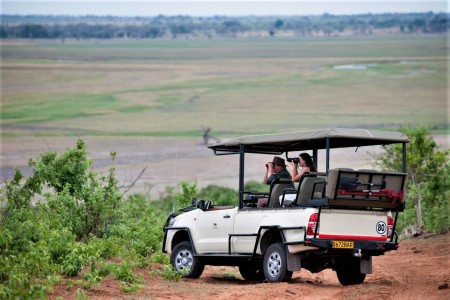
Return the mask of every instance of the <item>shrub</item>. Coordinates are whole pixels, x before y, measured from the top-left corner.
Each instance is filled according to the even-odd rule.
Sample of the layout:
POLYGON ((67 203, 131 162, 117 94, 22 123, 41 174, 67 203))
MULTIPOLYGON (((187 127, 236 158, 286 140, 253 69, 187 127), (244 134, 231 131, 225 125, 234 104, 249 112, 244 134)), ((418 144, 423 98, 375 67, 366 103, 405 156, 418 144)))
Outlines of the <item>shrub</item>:
POLYGON ((237 203, 238 195, 237 191, 231 188, 214 185, 209 185, 202 189, 199 193, 197 197, 200 199, 211 200, 214 205, 236 205, 237 203))
MULTIPOLYGON (((400 214, 399 221, 399 229, 415 227, 415 231, 420 234, 425 230, 441 233, 450 231, 450 162, 450 150, 440 150, 437 144, 430 135, 428 128, 405 128, 401 130, 409 137, 410 141, 407 147, 406 155, 407 159, 406 201, 406 209, 404 213, 400 214)), ((385 169, 401 171, 402 157, 402 145, 385 145, 382 153, 372 155, 375 159, 375 165, 385 169)))
MULTIPOLYGON (((161 274, 162 276, 165 280, 175 281, 179 281, 183 276, 183 272, 181 271, 179 272, 175 270, 172 266, 166 265, 163 270, 161 274)), ((186 269, 187 272, 190 270, 186 269)))
MULTIPOLYGON (((87 157, 87 151, 83 142, 78 140, 76 147, 61 154, 50 152, 42 154, 36 161, 31 160, 32 175, 25 179, 19 170, 10 182, 3 183, 0 190, 0 299, 21 299, 46 298, 53 285, 58 282, 58 274, 69 276, 79 275, 84 268, 91 266, 90 272, 85 273, 77 282, 87 290, 99 283, 102 277, 112 274, 123 283, 123 292, 135 292, 140 286, 142 279, 134 274, 134 268, 147 266, 150 259, 154 262, 169 264, 168 255, 160 252, 163 235, 163 226, 167 216, 156 209, 154 203, 140 195, 132 195, 123 202, 115 177, 113 168, 106 176, 100 176, 89 170, 91 162, 87 157), (103 260, 119 256, 126 261, 116 266, 103 260), (32 202, 37 197, 40 201, 32 202)), ((171 208, 175 200, 180 207, 191 203, 191 199, 197 192, 196 183, 182 182, 182 193, 175 193, 175 189, 167 189, 171 192, 166 196, 171 208)), ((77 289, 76 296, 79 300, 86 298, 86 292, 77 289)), ((73 286, 74 281, 68 279, 67 286, 73 286)))

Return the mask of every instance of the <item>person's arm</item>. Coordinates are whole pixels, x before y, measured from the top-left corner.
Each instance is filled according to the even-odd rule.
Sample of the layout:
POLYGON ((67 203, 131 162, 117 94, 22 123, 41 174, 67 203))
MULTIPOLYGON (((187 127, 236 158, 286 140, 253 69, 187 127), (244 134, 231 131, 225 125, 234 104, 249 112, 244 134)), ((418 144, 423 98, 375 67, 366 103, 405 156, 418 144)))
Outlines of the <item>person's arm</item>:
POLYGON ((289 162, 292 167, 292 178, 293 182, 298 182, 301 176, 300 174, 299 176, 298 168, 298 164, 297 164, 293 162, 289 162))
POLYGON ((270 184, 269 181, 269 177, 274 173, 273 168, 273 164, 269 162, 270 163, 266 164, 266 171, 265 173, 263 182, 266 184, 270 184))
POLYGON ((290 163, 293 168, 292 173, 292 180, 295 182, 299 182, 303 174, 311 172, 309 167, 304 167, 299 173, 298 168, 298 164, 292 163, 292 162, 290 163))
POLYGON ((298 180, 299 182, 301 178, 304 174, 308 174, 310 172, 310 168, 308 167, 304 167, 298 174, 298 180))

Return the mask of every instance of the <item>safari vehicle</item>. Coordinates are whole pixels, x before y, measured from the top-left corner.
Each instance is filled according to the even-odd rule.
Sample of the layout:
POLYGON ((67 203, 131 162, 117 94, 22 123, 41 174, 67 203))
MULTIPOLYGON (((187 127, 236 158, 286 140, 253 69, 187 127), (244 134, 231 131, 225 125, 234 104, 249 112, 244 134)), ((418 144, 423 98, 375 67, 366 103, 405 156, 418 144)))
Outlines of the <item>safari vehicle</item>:
POLYGON ((247 280, 276 282, 289 281, 294 271, 304 268, 314 273, 330 268, 336 271, 339 281, 342 285, 361 284, 372 271, 372 258, 398 248, 398 237, 395 231, 398 215, 405 208, 404 195, 407 137, 399 132, 356 129, 331 128, 319 130, 248 136, 232 139, 210 146, 216 155, 238 154, 240 158, 239 179, 239 203, 235 206, 215 206, 213 200, 193 200, 192 206, 181 209, 179 215, 170 214, 164 227, 163 251, 169 253, 171 264, 186 277, 197 278, 202 274, 205 265, 218 265, 237 266, 243 278, 247 280), (296 187, 292 182, 279 180, 272 183, 268 194, 244 190, 244 163, 246 155, 254 154, 289 155, 297 151, 310 151, 317 166, 319 150, 325 157, 326 172, 309 173, 302 178, 296 187), (345 148, 353 152, 359 147, 392 144, 403 144, 403 172, 330 168, 334 149, 345 148), (254 205, 260 197, 268 197, 268 207, 261 208, 254 205), (286 200, 288 194, 294 194, 293 200, 286 200))

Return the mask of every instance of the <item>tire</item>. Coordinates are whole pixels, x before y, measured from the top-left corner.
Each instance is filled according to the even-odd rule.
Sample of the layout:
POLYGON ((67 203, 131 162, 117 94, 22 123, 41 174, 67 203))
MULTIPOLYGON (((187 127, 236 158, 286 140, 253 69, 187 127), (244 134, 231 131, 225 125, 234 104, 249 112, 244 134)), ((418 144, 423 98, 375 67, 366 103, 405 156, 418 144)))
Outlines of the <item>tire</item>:
POLYGON ((264 257, 263 266, 265 277, 269 282, 285 282, 290 280, 292 276, 293 272, 287 270, 287 261, 286 257, 285 246, 281 243, 276 243, 269 246, 265 253, 264 257))
POLYGON ((263 267, 261 263, 257 264, 258 263, 245 263, 240 265, 239 266, 239 270, 241 275, 245 280, 250 281, 255 281, 262 282, 265 278, 263 267))
POLYGON ((170 261, 171 264, 176 271, 182 273, 184 278, 196 278, 200 277, 204 269, 204 265, 194 258, 193 253, 194 253, 191 245, 189 241, 185 241, 177 244, 174 248, 171 254, 170 261))
POLYGON ((359 284, 363 283, 365 279, 366 275, 360 272, 360 259, 348 258, 346 259, 339 260, 336 266, 336 272, 339 282, 344 286, 359 284))

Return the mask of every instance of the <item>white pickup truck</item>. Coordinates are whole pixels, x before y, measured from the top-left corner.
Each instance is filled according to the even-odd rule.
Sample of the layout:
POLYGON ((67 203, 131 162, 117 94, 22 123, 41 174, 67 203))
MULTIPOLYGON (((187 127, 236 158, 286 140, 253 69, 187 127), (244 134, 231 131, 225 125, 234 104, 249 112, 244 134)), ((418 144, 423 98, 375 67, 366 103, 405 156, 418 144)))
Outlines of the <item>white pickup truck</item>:
POLYGON ((217 265, 238 266, 242 277, 247 280, 276 282, 289 281, 294 271, 304 268, 314 273, 330 268, 336 271, 338 279, 342 285, 361 284, 372 271, 372 257, 382 255, 387 251, 396 250, 398 246, 395 230, 398 214, 405 209, 404 193, 406 162, 406 145, 409 139, 400 132, 359 129, 331 128, 319 130, 248 136, 232 139, 210 146, 216 155, 236 154, 240 156, 239 181, 239 203, 235 206, 215 206, 212 200, 194 200, 191 206, 181 209, 180 214, 170 213, 164 228, 163 252, 169 253, 171 264, 186 277, 197 278, 202 274, 205 265, 217 265), (289 180, 281 179, 272 183, 268 194, 244 190, 245 156, 259 154, 285 155, 297 151, 310 151, 317 166, 319 150, 325 150, 326 172, 311 173, 302 177, 297 186, 289 180), (403 148, 403 170, 397 171, 382 172, 373 170, 337 169, 330 168, 332 152, 336 148, 349 148, 354 153, 355 148, 399 143, 403 148), (263 208, 257 207, 257 198, 268 197, 268 206, 263 208), (294 194, 293 200, 286 200, 288 194, 294 194))

